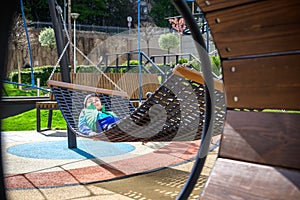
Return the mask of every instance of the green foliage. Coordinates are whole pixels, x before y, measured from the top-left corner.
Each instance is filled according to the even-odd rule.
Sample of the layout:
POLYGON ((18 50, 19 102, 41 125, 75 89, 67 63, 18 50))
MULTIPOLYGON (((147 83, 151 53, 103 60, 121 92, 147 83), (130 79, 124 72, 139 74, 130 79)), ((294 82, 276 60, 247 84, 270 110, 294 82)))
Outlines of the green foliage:
POLYGON ((300 111, 292 110, 287 110, 281 109, 282 110, 273 109, 265 109, 261 112, 272 112, 287 113, 296 114, 300 114, 300 111))
POLYGON ((90 65, 80 65, 78 66, 77 67, 76 72, 83 73, 94 73, 98 71, 95 67, 96 66, 90 65))
POLYGON ((150 16, 153 20, 155 24, 159 27, 168 27, 169 25, 169 23, 167 19, 165 18, 176 16, 180 14, 178 12, 172 3, 171 4, 170 0, 153 0, 153 5, 150 12, 150 16))
POLYGON ((193 60, 192 65, 191 63, 192 68, 193 68, 198 71, 201 71, 201 64, 197 61, 193 60))
MULTIPOLYGON (((212 56, 210 57, 211 65, 211 66, 213 73, 217 75, 217 76, 221 75, 222 71, 221 73, 221 64, 220 57, 218 56, 212 56)), ((197 61, 193 61, 191 65, 192 65, 192 67, 198 71, 201 71, 201 64, 197 61)))
MULTIPOLYGON (((71 8, 72 12, 76 12, 80 14, 80 16, 77 20, 79 24, 91 25, 110 26, 118 26, 127 27, 127 16, 132 16, 133 20, 132 24, 137 24, 137 1, 111 0, 96 0, 90 1, 76 0, 72 0, 71 4, 71 8)), ((159 27, 168 27, 169 25, 168 21, 166 18, 180 15, 172 3, 168 0, 152 0, 151 7, 152 5, 149 15, 151 20, 159 27)), ((34 0, 30 1, 24 1, 25 15, 27 19, 34 21, 47 22, 51 21, 51 17, 49 13, 49 6, 47 1, 43 0, 34 0)), ((59 6, 63 9, 64 5, 64 0, 56 0, 59 6)), ((190 8, 192 4, 191 2, 187 2, 190 8)))
MULTIPOLYGON (((130 60, 129 63, 129 65, 139 65, 139 61, 137 60, 130 60)), ((127 61, 126 61, 121 64, 123 66, 127 66, 127 61)), ((143 65, 143 62, 142 63, 143 65)))
MULTIPOLYGON (((49 65, 49 66, 34 67, 34 73, 35 83, 37 78, 40 78, 40 86, 46 86, 47 84, 46 82, 49 78, 53 70, 54 66, 49 65)), ((26 84, 31 85, 31 69, 27 68, 21 70, 21 80, 22 84, 26 84)), ((14 82, 18 82, 18 73, 15 69, 15 71, 11 72, 9 76, 10 81, 14 82)), ((60 67, 57 67, 56 71, 54 71, 60 73, 60 67)), ((70 72, 71 68, 69 65, 69 70, 70 72)))
POLYGON ((114 68, 108 68, 106 71, 106 73, 124 73, 128 72, 128 68, 125 66, 119 66, 118 68, 112 67, 114 68))
POLYGON ((50 48, 51 50, 56 48, 56 41, 54 32, 53 28, 49 27, 48 27, 46 28, 45 28, 40 32, 39 37, 38 39, 41 45, 42 46, 46 46, 50 48))
MULTIPOLYGON (((2 131, 17 131, 32 130, 36 130, 36 109, 32 109, 32 110, 25 112, 21 114, 10 117, 3 119, 2 120, 2 131)), ((53 110, 52 127, 52 129, 62 130, 66 130, 67 126, 65 121, 60 111, 61 110, 53 110)), ((41 127, 47 127, 48 111, 44 110, 41 110, 41 127)))
POLYGON ((128 27, 127 23, 127 17, 130 16, 132 17, 132 24, 137 24, 137 1, 131 1, 125 0, 127 1, 121 0, 111 0, 105 2, 106 6, 104 20, 102 19, 94 22, 99 24, 99 21, 104 21, 105 25, 104 23, 103 25, 115 26, 128 27))
POLYGON ((210 58, 212 70, 215 74, 219 76, 220 74, 221 76, 221 61, 219 56, 211 56, 210 58))
MULTIPOLYGON (((51 18, 49 12, 49 5, 47 1, 43 0, 35 0, 33 1, 23 1, 25 13, 26 18, 33 21, 37 21, 44 22, 51 21, 51 18)), ((59 4, 62 5, 63 0, 58 0, 59 4)))
POLYGON ((186 58, 181 58, 179 59, 178 60, 178 64, 182 64, 187 63, 190 61, 186 58))
POLYGON ((108 15, 108 13, 106 11, 106 1, 102 0, 85 1, 77 0, 72 0, 72 4, 71 2, 72 8, 72 12, 77 13, 81 14, 80 15, 77 20, 79 24, 93 24, 98 25, 98 23, 102 21, 104 16, 108 15))
MULTIPOLYGON (((132 15, 135 25, 137 22, 136 11, 137 10, 136 1, 132 1, 116 0, 112 1, 104 0, 96 0, 90 1, 76 0, 72 0, 71 4, 71 8, 72 12, 76 12, 80 14, 79 18, 77 20, 78 24, 92 25, 109 26, 120 26, 127 27, 127 16, 132 15)), ((51 21, 51 17, 49 13, 49 6, 47 0, 35 0, 33 1, 24 1, 25 13, 26 18, 34 21, 47 22, 51 21)), ((64 0, 56 0, 59 6, 63 9, 64 5, 64 0)))
MULTIPOLYGON (((4 90, 2 91, 2 95, 5 96, 37 96, 37 90, 35 89, 30 89, 23 86, 22 85, 23 90, 20 90, 16 84, 12 84, 4 83, 3 86, 4 86, 4 90)), ((47 92, 40 91, 40 95, 44 96, 47 92)))
POLYGON ((158 42, 159 43, 159 47, 163 50, 168 50, 169 53, 170 49, 173 49, 177 47, 178 47, 179 43, 179 40, 177 36, 171 33, 166 33, 168 34, 164 34, 160 35, 158 42))

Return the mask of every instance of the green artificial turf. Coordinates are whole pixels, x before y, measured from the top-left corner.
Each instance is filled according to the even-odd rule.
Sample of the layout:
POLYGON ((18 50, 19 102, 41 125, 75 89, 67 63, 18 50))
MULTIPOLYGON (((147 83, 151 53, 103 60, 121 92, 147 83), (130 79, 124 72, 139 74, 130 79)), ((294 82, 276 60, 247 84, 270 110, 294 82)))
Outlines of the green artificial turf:
MULTIPOLYGON (((17 131, 32 130, 36 130, 36 109, 32 109, 32 110, 25 112, 21 114, 10 117, 3 119, 2 120, 2 131, 17 131)), ((60 111, 61 110, 53 110, 52 124, 51 129, 62 130, 66 130, 67 126, 65 121, 60 111)), ((47 127, 48 115, 48 111, 46 110, 41 110, 41 127, 42 129, 47 127)))
MULTIPOLYGON (((36 130, 36 109, 32 109, 32 110, 13 116, 1 120, 2 126, 2 131, 17 131, 32 130, 36 130)), ((3 86, 4 86, 4 90, 2 91, 2 95, 5 96, 36 96, 37 94, 37 90, 35 89, 23 87, 22 87, 21 91, 17 85, 4 83, 3 86)), ((51 128, 53 129, 60 130, 64 130, 67 128, 66 123, 60 111, 61 110, 53 110, 52 124, 51 128)), ((45 110, 41 110, 41 128, 47 128, 48 118, 48 112, 50 111, 45 110)), ((48 92, 40 91, 40 95, 49 95, 49 93, 48 92)))
MULTIPOLYGON (((37 89, 30 88, 22 86, 22 87, 21 91, 17 85, 4 83, 3 85, 4 89, 2 92, 2 96, 37 96, 37 89)), ((50 93, 40 90, 40 95, 42 96, 50 93)))

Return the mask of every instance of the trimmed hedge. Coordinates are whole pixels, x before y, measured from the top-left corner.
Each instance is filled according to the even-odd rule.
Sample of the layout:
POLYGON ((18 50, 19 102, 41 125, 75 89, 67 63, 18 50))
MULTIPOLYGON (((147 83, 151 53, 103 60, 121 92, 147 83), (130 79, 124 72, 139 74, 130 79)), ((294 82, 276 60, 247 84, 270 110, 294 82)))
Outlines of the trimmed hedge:
MULTIPOLYGON (((49 65, 47 66, 34 67, 34 75, 35 83, 37 78, 40 78, 40 86, 46 86, 46 83, 50 76, 54 68, 54 66, 49 65)), ((130 66, 131 67, 127 68, 127 62, 122 63, 122 64, 118 70, 119 73, 127 73, 130 69, 130 73, 139 73, 138 64, 138 60, 130 60, 130 66)), ((26 84, 31 85, 31 68, 25 68, 21 70, 21 80, 22 84, 26 84)), ((221 64, 219 56, 212 56, 211 59, 212 70, 218 75, 222 74, 221 73, 221 64)), ((96 69, 95 66, 87 65, 81 65, 77 67, 76 71, 82 73, 95 73, 96 69)), ((15 69, 15 71, 11 72, 8 79, 12 82, 18 82, 18 73, 15 69)), ((172 69, 176 64, 171 62, 172 66, 167 65, 166 67, 161 64, 156 65, 163 71, 167 72, 172 69)), ((144 66, 152 73, 159 73, 159 71, 151 65, 147 65, 149 66, 144 66)), ((201 66, 198 62, 192 62, 192 67, 199 71, 201 66)), ((177 61, 181 64, 188 63, 188 59, 181 58, 177 61)), ((108 68, 106 73, 115 73, 117 69, 113 68, 108 68)), ((55 71, 56 73, 60 73, 60 66, 55 71)), ((71 71, 71 66, 69 66, 69 71, 71 71)), ((102 66, 101 70, 105 69, 102 66)))
MULTIPOLYGON (((54 68, 54 66, 42 66, 40 67, 34 67, 34 71, 33 76, 34 74, 35 83, 37 78, 40 78, 40 86, 45 86, 47 85, 46 82, 50 76, 54 68)), ((21 70, 21 83, 24 84, 31 84, 31 68, 26 68, 21 70)), ((18 82, 18 72, 16 71, 14 71, 10 73, 9 77, 10 81, 14 82, 18 82)), ((57 66, 56 72, 60 72, 60 68, 58 67, 57 66)))

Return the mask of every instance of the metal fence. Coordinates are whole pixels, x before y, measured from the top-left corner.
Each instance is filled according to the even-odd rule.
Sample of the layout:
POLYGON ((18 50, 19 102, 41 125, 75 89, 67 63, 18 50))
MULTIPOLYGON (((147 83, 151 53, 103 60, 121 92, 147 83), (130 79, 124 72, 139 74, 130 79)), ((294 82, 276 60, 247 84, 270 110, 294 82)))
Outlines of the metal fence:
MULTIPOLYGON (((108 33, 113 34, 117 34, 126 31, 128 31, 128 28, 126 27, 109 26, 105 26, 89 25, 76 24, 76 30, 85 31, 91 31, 108 33)), ((32 22, 28 23, 28 26, 33 27, 37 29, 41 29, 47 27, 52 27, 52 23, 50 22, 32 22)), ((66 25, 68 29, 68 25, 66 23, 66 25)), ((72 27, 70 28, 73 28, 73 24, 72 27)))

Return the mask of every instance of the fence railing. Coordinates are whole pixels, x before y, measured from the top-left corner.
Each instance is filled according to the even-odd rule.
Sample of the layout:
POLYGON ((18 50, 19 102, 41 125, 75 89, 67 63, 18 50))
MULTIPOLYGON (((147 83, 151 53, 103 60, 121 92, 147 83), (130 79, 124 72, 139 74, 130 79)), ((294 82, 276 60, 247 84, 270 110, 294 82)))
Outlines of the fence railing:
MULTIPOLYGON (((120 33, 126 31, 128 31, 128 28, 126 27, 108 26, 89 25, 76 24, 76 30, 83 31, 91 31, 109 33, 120 33)), ((50 22, 31 22, 27 24, 27 25, 35 28, 40 29, 47 27, 52 27, 52 23, 50 22)), ((68 25, 66 23, 66 25, 68 29, 68 25)), ((73 25, 71 27, 73 30, 73 25)))

